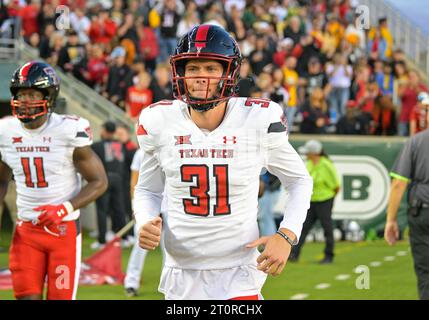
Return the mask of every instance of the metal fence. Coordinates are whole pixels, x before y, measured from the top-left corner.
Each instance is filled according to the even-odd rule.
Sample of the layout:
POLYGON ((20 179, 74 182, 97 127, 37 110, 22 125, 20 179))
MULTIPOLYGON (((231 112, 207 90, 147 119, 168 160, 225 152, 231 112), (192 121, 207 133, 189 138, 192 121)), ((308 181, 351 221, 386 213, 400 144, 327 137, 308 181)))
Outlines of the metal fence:
POLYGON ((387 19, 388 25, 394 39, 394 46, 403 50, 411 61, 416 65, 416 67, 428 77, 429 77, 429 36, 423 33, 420 28, 398 10, 385 0, 360 0, 360 4, 367 6, 369 9, 371 25, 377 25, 379 17, 386 17, 387 19))

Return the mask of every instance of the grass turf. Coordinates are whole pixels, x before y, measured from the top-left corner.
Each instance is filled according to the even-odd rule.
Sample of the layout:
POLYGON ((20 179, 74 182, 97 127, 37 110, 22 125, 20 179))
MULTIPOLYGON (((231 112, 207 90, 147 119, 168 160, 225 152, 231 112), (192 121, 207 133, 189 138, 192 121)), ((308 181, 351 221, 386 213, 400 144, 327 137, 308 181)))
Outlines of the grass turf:
MULTIPOLYGON (((282 274, 278 277, 268 277, 262 292, 265 299, 272 300, 286 300, 298 294, 307 294, 306 299, 339 299, 343 300, 360 299, 418 299, 416 283, 408 241, 402 241, 393 247, 388 247, 383 240, 356 243, 346 242, 337 242, 335 249, 336 255, 333 265, 320 265, 316 262, 322 258, 323 243, 306 243, 302 251, 301 260, 297 263, 288 263, 282 274), (361 275, 354 272, 355 268, 360 265, 369 266, 369 289, 358 289, 355 284, 361 275), (321 283, 329 284, 329 288, 317 290, 316 286, 321 283), (349 276, 349 278, 341 281, 334 279, 340 274, 349 276), (382 265, 373 268, 370 263, 378 260, 382 265), (384 261, 385 256, 395 256, 394 261, 384 261), (402 251, 406 254, 402 256, 397 255, 397 251, 402 251)), ((152 300, 163 299, 163 295, 157 291, 161 265, 161 252, 157 250, 147 255, 142 277, 143 281, 139 296, 135 298, 125 298, 123 287, 106 285, 100 286, 79 286, 77 298, 81 300, 102 300, 147 299, 152 300)), ((87 257, 94 253, 89 247, 90 243, 94 241, 85 233, 83 245, 83 257, 87 257)), ((11 237, 11 233, 3 231, 1 235, 0 247, 8 249, 11 237)), ((7 250, 0 253, 0 269, 8 267, 8 255, 7 250)), ((125 270, 131 249, 123 249, 122 265, 125 270)), ((13 291, 0 291, 0 299, 13 299, 13 291)))

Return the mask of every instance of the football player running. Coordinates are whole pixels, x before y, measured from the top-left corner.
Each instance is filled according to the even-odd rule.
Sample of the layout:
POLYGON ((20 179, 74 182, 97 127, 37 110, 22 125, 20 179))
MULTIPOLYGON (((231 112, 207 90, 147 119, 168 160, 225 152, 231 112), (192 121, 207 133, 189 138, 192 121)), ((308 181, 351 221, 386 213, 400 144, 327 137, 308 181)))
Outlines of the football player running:
POLYGON ((310 202, 312 190, 312 181, 300 157, 288 141, 287 125, 281 106, 268 100, 234 96, 241 62, 241 53, 235 40, 222 28, 212 25, 200 25, 195 27, 180 40, 171 61, 175 100, 156 103, 143 110, 139 119, 137 134, 144 156, 134 197, 134 211, 139 230, 140 247, 151 251, 159 245, 161 230, 164 234, 166 256, 159 287, 166 299, 262 299, 261 290, 268 274, 275 276, 280 274, 285 266, 293 244, 297 244, 310 202), (259 239, 257 219, 259 176, 263 168, 277 176, 288 190, 289 197, 283 220, 277 233, 259 239), (168 211, 161 219, 159 215, 164 186, 168 200, 168 211), (261 254, 257 249, 261 244, 264 248, 261 254))
POLYGON ((80 270, 81 252, 81 233, 79 221, 79 209, 93 201, 105 191, 107 186, 107 178, 101 162, 90 147, 92 136, 89 122, 85 119, 74 116, 60 115, 53 112, 60 87, 58 75, 51 66, 43 62, 31 61, 18 68, 14 73, 10 84, 12 112, 14 117, 0 121, 0 203, 5 196, 8 183, 13 176, 16 183, 17 193, 18 219, 10 250, 10 268, 12 275, 14 296, 18 299, 37 300, 42 299, 45 280, 47 280, 46 299, 75 299, 80 270), (82 189, 80 175, 88 182, 82 189))

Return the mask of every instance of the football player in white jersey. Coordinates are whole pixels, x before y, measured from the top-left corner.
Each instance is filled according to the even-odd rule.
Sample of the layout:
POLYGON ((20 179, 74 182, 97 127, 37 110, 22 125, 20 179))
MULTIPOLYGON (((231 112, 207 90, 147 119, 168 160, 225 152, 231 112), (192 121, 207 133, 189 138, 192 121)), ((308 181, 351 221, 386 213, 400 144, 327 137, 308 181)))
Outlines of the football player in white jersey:
POLYGON ((9 181, 13 174, 17 190, 18 219, 10 250, 10 268, 12 276, 14 294, 17 299, 42 300, 45 279, 47 279, 47 299, 75 299, 80 270, 81 248, 81 236, 79 220, 79 210, 100 196, 107 189, 107 179, 102 163, 90 147, 92 136, 89 122, 85 119, 73 116, 55 114, 53 110, 59 91, 59 79, 54 69, 44 62, 31 61, 18 68, 13 74, 10 86, 12 97, 11 104, 14 117, 0 121, 0 202, 3 201, 9 181), (88 182, 81 190, 81 176, 88 182))
POLYGON ((141 247, 152 251, 159 245, 162 228, 165 244, 165 261, 159 287, 166 299, 259 299, 267 275, 279 275, 285 266, 292 247, 298 241, 309 204, 312 191, 312 181, 300 157, 288 142, 287 125, 282 109, 278 104, 264 99, 240 98, 234 97, 241 61, 241 53, 235 40, 222 28, 211 25, 200 25, 195 27, 180 40, 171 61, 175 100, 156 103, 143 110, 140 116, 137 131, 139 143, 145 153, 134 197, 134 212, 140 230, 139 237, 141 247), (283 185, 288 189, 289 197, 283 220, 276 234, 259 238, 257 219, 259 176, 262 168, 266 168, 280 179, 283 185), (164 185, 168 199, 168 211, 163 220, 159 215, 164 185), (265 246, 261 254, 256 247, 261 245, 265 246))

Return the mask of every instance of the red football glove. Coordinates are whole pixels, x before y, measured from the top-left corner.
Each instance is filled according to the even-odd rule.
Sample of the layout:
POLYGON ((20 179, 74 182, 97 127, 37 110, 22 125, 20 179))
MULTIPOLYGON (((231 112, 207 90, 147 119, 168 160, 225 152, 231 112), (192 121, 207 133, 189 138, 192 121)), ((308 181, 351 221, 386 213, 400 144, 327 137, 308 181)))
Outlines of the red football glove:
POLYGON ((70 202, 66 202, 60 205, 44 205, 34 208, 33 210, 42 212, 37 218, 37 225, 45 226, 49 227, 51 225, 59 225, 62 221, 65 216, 74 211, 72 206, 70 202))

